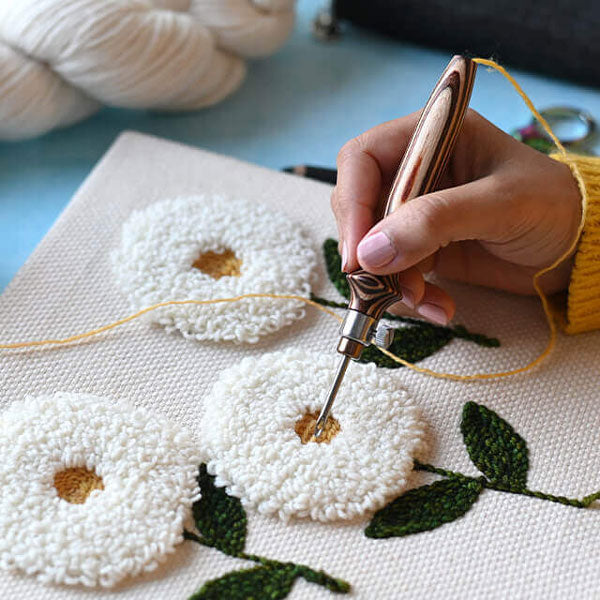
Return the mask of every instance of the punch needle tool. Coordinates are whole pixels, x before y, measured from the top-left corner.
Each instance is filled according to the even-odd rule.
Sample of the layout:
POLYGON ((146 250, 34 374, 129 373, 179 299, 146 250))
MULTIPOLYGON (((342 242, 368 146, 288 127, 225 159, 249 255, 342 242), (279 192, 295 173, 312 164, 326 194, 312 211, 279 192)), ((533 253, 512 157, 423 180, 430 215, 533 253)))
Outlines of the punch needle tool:
MULTIPOLYGON (((447 164, 464 120, 473 87, 477 64, 465 56, 454 56, 440 78, 423 110, 398 169, 390 193, 378 214, 383 218, 394 212, 405 202, 434 190, 447 164)), ((337 350, 342 356, 334 381, 316 423, 314 436, 318 438, 323 432, 350 361, 359 359, 365 347, 373 344, 387 349, 393 341, 394 330, 379 322, 388 306, 403 299, 398 274, 384 275, 373 275, 361 269, 346 275, 351 292, 350 302, 341 327, 337 350)))

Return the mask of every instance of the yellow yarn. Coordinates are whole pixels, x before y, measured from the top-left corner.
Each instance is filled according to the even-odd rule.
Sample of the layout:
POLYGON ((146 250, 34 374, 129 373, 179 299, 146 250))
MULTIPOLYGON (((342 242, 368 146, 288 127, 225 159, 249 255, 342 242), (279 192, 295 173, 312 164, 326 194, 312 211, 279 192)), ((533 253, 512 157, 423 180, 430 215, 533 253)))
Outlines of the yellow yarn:
MULTIPOLYGON (((187 300, 162 302, 148 307, 117 321, 87 332, 60 339, 52 339, 4 344, 0 344, 0 349, 17 349, 29 347, 66 344, 81 340, 115 328, 159 308, 174 305, 183 305, 190 304, 201 305, 234 302, 250 298, 262 298, 296 300, 306 303, 331 316, 341 323, 342 317, 325 307, 307 298, 293 295, 257 294, 247 294, 235 297, 207 300, 187 300)), ((533 361, 522 367, 510 371, 464 375, 451 373, 437 372, 411 363, 382 348, 377 349, 395 361, 417 372, 438 378, 462 381, 479 380, 506 377, 530 370, 542 361, 550 351, 550 344, 544 352, 533 361)))
MULTIPOLYGON (((551 352, 556 342, 557 330, 552 311, 547 298, 540 286, 539 280, 541 276, 555 268, 575 250, 585 222, 587 205, 587 190, 578 165, 579 157, 570 157, 548 124, 516 81, 503 67, 488 59, 476 58, 474 62, 496 69, 510 82, 556 145, 562 161, 569 165, 578 184, 582 198, 582 216, 577 236, 565 253, 550 265, 537 272, 533 278, 533 285, 540 298, 550 331, 550 338, 546 347, 540 355, 524 366, 512 370, 493 373, 479 373, 467 375, 439 372, 414 365, 386 350, 378 349, 395 361, 417 372, 439 378, 461 381, 482 380, 506 377, 529 371, 542 362, 551 352)), ((7 344, 0 344, 0 349, 14 349, 30 347, 71 343, 115 328, 133 320, 149 312, 165 306, 192 304, 203 305, 238 301, 249 298, 289 299, 301 301, 318 309, 341 321, 341 317, 327 308, 307 298, 291 295, 263 294, 256 293, 227 298, 208 300, 184 300, 163 302, 148 307, 129 316, 93 330, 61 339, 53 339, 7 344)), ((600 221, 598 230, 600 233, 600 221)))

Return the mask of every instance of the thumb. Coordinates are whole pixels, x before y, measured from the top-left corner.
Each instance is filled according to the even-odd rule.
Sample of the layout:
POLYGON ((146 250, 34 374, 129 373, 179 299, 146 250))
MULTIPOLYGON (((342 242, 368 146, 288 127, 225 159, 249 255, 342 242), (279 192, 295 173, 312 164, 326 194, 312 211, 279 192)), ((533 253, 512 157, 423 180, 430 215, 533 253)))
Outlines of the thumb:
POLYGON ((361 241, 357 249, 358 260, 362 268, 374 274, 385 274, 398 272, 415 265, 451 242, 473 239, 482 239, 488 241, 499 241, 511 228, 511 208, 496 191, 491 175, 470 183, 436 192, 416 198, 404 204, 393 213, 375 225, 361 241))

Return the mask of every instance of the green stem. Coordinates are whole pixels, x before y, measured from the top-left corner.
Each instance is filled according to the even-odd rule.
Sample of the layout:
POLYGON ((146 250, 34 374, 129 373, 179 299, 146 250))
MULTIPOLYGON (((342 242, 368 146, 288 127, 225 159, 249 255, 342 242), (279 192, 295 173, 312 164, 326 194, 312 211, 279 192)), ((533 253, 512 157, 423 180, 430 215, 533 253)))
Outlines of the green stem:
POLYGON ((436 467, 435 466, 415 461, 414 466, 415 470, 425 471, 443 476, 449 478, 475 480, 480 482, 484 488, 491 489, 497 491, 516 494, 523 495, 578 508, 587 508, 591 503, 600 498, 600 491, 585 497, 581 500, 546 493, 525 488, 516 488, 497 483, 492 482, 484 477, 474 478, 449 470, 436 467))
POLYGON ((283 563, 256 555, 242 552, 236 555, 239 558, 249 560, 265 566, 276 567, 287 567, 294 571, 296 575, 303 577, 306 581, 320 585, 333 592, 340 593, 348 593, 350 589, 350 585, 343 580, 334 578, 322 571, 317 571, 305 565, 288 562, 283 563))
POLYGON ((292 566, 292 563, 284 563, 252 554, 248 554, 242 551, 241 553, 234 555, 238 558, 248 560, 260 564, 264 566, 280 566, 287 565, 292 566))
POLYGON ((562 496, 558 496, 538 491, 530 490, 526 488, 513 488, 485 480, 481 482, 485 488, 492 489, 498 491, 523 495, 549 501, 579 508, 586 508, 587 505, 582 501, 562 496))
MULTIPOLYGON (((297 576, 303 577, 306 581, 320 585, 335 593, 348 593, 350 589, 350 585, 343 580, 334 578, 322 571, 316 571, 305 565, 288 562, 284 563, 256 555, 242 552, 232 555, 238 558, 248 560, 267 567, 286 567, 294 571, 297 576)), ((215 546, 194 533, 184 529, 183 535, 184 539, 192 541, 208 547, 213 547, 215 546)))
POLYGON ((184 529, 183 533, 183 537, 185 540, 189 540, 208 547, 214 547, 214 544, 208 542, 194 533, 184 529))
POLYGON ((415 459, 414 464, 414 470, 425 471, 440 475, 447 478, 463 479, 474 480, 478 480, 477 478, 469 477, 457 472, 452 471, 436 467, 435 466, 423 463, 415 459))
POLYGON ((600 491, 591 494, 583 498, 582 501, 586 507, 590 505, 595 501, 599 499, 600 499, 600 491))

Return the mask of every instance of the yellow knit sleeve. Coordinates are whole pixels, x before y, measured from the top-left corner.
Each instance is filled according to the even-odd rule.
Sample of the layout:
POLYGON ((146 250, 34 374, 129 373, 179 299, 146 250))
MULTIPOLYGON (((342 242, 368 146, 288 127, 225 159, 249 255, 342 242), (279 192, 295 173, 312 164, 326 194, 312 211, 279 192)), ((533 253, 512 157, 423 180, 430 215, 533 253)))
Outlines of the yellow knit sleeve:
POLYGON ((600 329, 600 157, 593 157, 570 154, 564 155, 557 153, 551 155, 552 158, 568 165, 578 180, 586 188, 582 190, 583 200, 583 228, 576 251, 566 302, 558 312, 558 320, 565 332, 571 334, 600 329))

